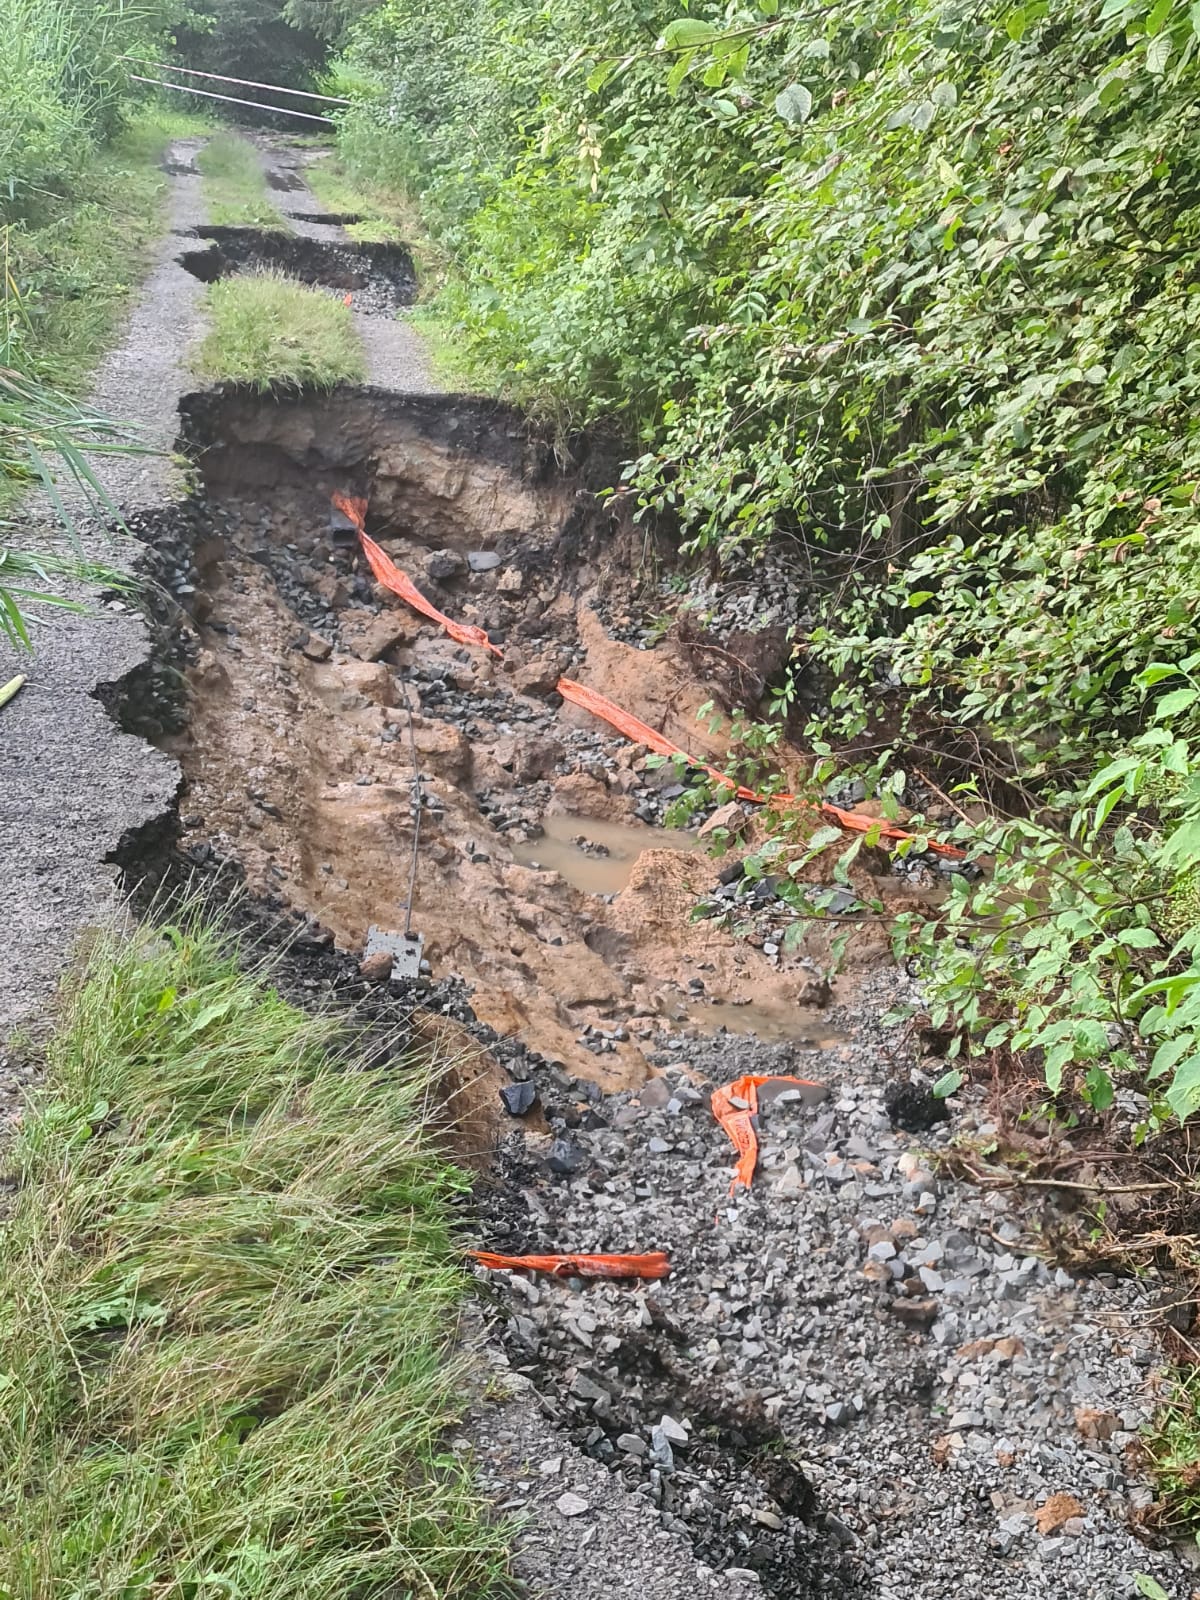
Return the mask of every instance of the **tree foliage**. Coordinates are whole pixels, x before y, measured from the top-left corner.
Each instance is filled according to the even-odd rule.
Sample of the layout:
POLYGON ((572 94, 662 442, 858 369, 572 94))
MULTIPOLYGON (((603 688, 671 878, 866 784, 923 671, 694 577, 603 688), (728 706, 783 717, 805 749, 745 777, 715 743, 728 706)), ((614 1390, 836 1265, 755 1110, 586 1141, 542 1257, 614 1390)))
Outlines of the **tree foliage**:
MULTIPOLYGON (((301 4, 294 7, 285 0, 189 0, 175 28, 175 54, 184 65, 216 74, 295 87, 306 87, 324 63, 328 47, 322 19, 334 13, 333 4, 301 4), (313 27, 313 12, 323 27, 313 27)), ((244 107, 237 113, 244 118, 244 107)))
POLYGON ((694 548, 751 554, 767 540, 789 540, 806 557, 812 627, 797 628, 798 674, 779 694, 821 751, 874 750, 879 768, 913 750, 1027 817, 962 833, 997 865, 975 889, 962 879, 941 921, 901 930, 923 960, 942 1019, 961 1021, 976 1044, 1036 1052, 1053 1087, 1076 1066, 1102 1100, 1104 1065, 1139 1065, 1184 1114, 1200 1099, 1200 1026, 1187 1010, 1196 964, 1200 694, 1193 680, 1200 541, 1200 273, 1200 7, 1188 0, 831 0, 831 4, 583 0, 474 0, 465 8, 385 0, 355 30, 345 69, 364 97, 344 129, 343 152, 417 193, 456 269, 441 302, 480 367, 575 423, 616 414, 634 440, 627 477, 645 510, 674 519, 694 548))
POLYGON ((1126 730, 1142 711, 1133 676, 1189 616, 1200 464, 1194 415, 1200 167, 1193 13, 1181 0, 978 6, 845 0, 812 11, 766 3, 680 17, 675 4, 533 5, 524 0, 477 0, 468 10, 388 0, 359 28, 350 60, 377 85, 373 106, 348 132, 421 194, 462 269, 452 303, 481 362, 581 418, 616 409, 637 424, 644 446, 632 477, 649 504, 673 509, 694 541, 728 550, 787 532, 811 548, 820 617, 811 650, 841 683, 840 732, 863 726, 881 680, 903 689, 909 720, 983 724, 1027 774, 1083 755, 1098 726, 1126 730))

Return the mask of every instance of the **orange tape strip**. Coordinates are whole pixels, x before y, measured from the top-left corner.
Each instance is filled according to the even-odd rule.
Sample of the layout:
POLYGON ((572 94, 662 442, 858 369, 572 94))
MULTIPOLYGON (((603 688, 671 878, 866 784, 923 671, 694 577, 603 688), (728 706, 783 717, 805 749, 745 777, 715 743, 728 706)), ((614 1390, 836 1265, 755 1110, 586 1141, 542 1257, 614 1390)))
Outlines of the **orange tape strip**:
MULTIPOLYGON (((875 830, 880 839, 899 841, 914 837, 911 833, 890 822, 845 810, 827 802, 814 806, 792 794, 764 795, 734 783, 717 769, 692 757, 685 751, 597 692, 564 677, 557 682, 557 691, 566 699, 608 722, 634 742, 644 743, 658 755, 682 757, 692 766, 704 771, 717 782, 733 789, 737 798, 760 804, 797 806, 817 811, 847 830, 865 833, 875 830)), ((951 845, 929 839, 927 849, 950 858, 963 858, 966 852, 951 845)))
POLYGON ((436 623, 451 637, 460 643, 485 649, 497 657, 502 656, 502 651, 490 641, 485 630, 478 627, 459 623, 448 617, 422 595, 407 575, 399 569, 382 548, 368 536, 365 529, 366 501, 335 494, 332 498, 334 504, 355 526, 366 559, 377 581, 425 616, 436 623))
POLYGON ((467 1253, 471 1258, 490 1270, 525 1270, 545 1272, 555 1276, 574 1276, 611 1279, 632 1278, 656 1280, 666 1278, 670 1271, 669 1257, 663 1252, 640 1254, 587 1255, 582 1254, 509 1256, 474 1250, 467 1253))
POLYGON ((752 1076, 748 1075, 714 1091, 710 1101, 713 1114, 732 1142, 738 1157, 729 1193, 735 1195, 739 1186, 750 1190, 757 1162, 758 1150, 757 1139, 751 1118, 758 1113, 758 1087, 769 1082, 780 1081, 811 1088, 825 1087, 813 1081, 787 1075, 752 1076), (731 1104, 734 1099, 745 1101, 745 1109, 731 1104))

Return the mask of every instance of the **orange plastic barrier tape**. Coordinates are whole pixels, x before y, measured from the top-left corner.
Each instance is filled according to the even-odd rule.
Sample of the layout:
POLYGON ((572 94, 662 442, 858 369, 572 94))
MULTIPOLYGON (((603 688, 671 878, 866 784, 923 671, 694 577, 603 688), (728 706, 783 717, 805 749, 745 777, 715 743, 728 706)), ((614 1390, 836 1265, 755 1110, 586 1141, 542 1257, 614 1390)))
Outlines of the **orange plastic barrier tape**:
POLYGON ((579 1254, 510 1256, 483 1251, 469 1251, 471 1258, 490 1270, 525 1270, 543 1272, 560 1277, 573 1276, 616 1279, 629 1278, 654 1280, 666 1278, 670 1271, 669 1257, 664 1253, 595 1255, 579 1254))
POLYGON ((758 1087, 769 1082, 779 1081, 810 1088, 824 1088, 817 1082, 787 1075, 751 1076, 747 1075, 714 1091, 710 1101, 713 1114, 732 1142, 739 1156, 729 1192, 732 1197, 740 1186, 750 1190, 757 1162, 758 1146, 751 1118, 758 1112, 758 1087), (734 1099, 744 1102, 744 1108, 733 1104, 734 1099))
POLYGON ((489 639, 484 629, 475 626, 457 623, 448 617, 422 595, 407 575, 398 568, 382 548, 368 536, 365 529, 367 501, 334 494, 332 502, 355 526, 363 552, 377 581, 418 611, 436 623, 457 642, 482 648, 499 657, 503 654, 489 639))
MULTIPOLYGON (((812 808, 793 794, 762 795, 744 786, 736 785, 716 768, 696 760, 685 751, 597 692, 564 677, 555 686, 562 697, 610 723, 634 742, 642 743, 659 755, 682 757, 692 766, 704 771, 717 782, 733 789, 737 798, 761 804, 793 804, 816 810, 848 830, 864 833, 875 830, 880 839, 899 841, 914 837, 911 833, 890 822, 845 810, 826 802, 812 808)), ((931 851, 951 858, 964 858, 965 852, 951 845, 929 839, 926 847, 931 851)))

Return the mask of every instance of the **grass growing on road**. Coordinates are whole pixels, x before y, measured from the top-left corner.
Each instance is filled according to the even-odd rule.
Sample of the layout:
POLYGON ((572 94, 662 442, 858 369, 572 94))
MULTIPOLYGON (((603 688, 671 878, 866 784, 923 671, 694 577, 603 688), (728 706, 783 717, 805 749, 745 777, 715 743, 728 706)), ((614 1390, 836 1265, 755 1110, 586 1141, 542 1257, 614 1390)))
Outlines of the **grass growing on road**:
POLYGON ((409 1063, 380 1064, 380 1044, 294 1010, 270 989, 269 973, 245 976, 212 934, 167 930, 99 944, 50 1049, 45 1091, 26 1119, 11 1161, 19 1186, 0 1250, 0 1594, 122 1600, 236 1597, 240 1600, 307 1600, 316 1595, 479 1597, 502 1580, 504 1530, 487 1525, 466 1472, 440 1445, 462 1382, 447 1354, 464 1279, 454 1260, 448 1208, 465 1181, 436 1154, 423 1125, 428 1078, 409 1063))
POLYGON ((422 232, 413 210, 401 197, 351 173, 335 155, 312 162, 305 170, 306 180, 324 208, 333 213, 356 214, 363 220, 348 225, 346 231, 351 237, 363 242, 399 242, 409 244, 414 235, 419 237, 422 232))
POLYGON ((192 363, 199 376, 215 381, 231 380, 253 384, 264 390, 273 385, 331 387, 339 382, 361 381, 365 375, 365 355, 349 308, 337 299, 276 273, 256 273, 227 279, 210 286, 207 297, 211 326, 192 363))
POLYGON ((1144 1441, 1166 1526, 1173 1532, 1200 1536, 1200 1378, 1194 1368, 1175 1373, 1165 1402, 1159 1409, 1144 1441))
POLYGON ((202 175, 203 198, 212 224, 270 229, 285 229, 286 225, 282 216, 269 199, 262 163, 254 146, 234 133, 222 132, 212 138, 197 157, 197 165, 202 175))

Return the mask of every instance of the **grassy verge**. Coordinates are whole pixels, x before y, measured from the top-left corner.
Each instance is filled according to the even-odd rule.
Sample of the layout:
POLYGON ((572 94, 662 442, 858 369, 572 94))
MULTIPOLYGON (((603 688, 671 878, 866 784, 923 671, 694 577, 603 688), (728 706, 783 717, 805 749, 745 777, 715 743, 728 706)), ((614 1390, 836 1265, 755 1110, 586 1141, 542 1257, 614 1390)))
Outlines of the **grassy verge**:
POLYGON ((212 381, 235 380, 267 388, 273 384, 330 387, 341 381, 361 381, 365 375, 365 357, 349 308, 333 297, 278 274, 266 273, 235 277, 210 285, 207 298, 211 325, 192 361, 197 375, 212 381))
POLYGON ((237 1596, 239 1600, 297 1600, 323 1594, 480 1596, 501 1580, 505 1531, 487 1525, 464 1468, 439 1446, 462 1383, 448 1355, 464 1278, 455 1261, 448 1209, 464 1180, 438 1156, 422 1126, 429 1079, 408 1062, 379 1067, 380 1039, 358 1040, 332 1021, 299 1014, 270 989, 267 973, 245 977, 212 934, 168 930, 99 944, 50 1049, 44 1093, 26 1118, 12 1161, 21 1186, 0 1242, 0 1594, 88 1596, 96 1600, 237 1596))
POLYGON ((286 229, 285 220, 269 199, 262 165, 256 150, 248 141, 232 133, 223 132, 216 135, 199 154, 196 161, 203 178, 203 195, 211 223, 224 226, 239 226, 266 229, 286 229))
MULTIPOLYGON (((158 163, 169 139, 202 130, 205 123, 152 109, 141 114, 85 167, 68 196, 44 195, 35 213, 0 229, 0 366, 21 373, 25 380, 73 396, 81 395, 130 305, 153 243, 162 231, 167 180, 158 163)), ((0 511, 11 507, 23 492, 27 474, 0 472, 0 511)))
POLYGON ((420 251, 424 235, 416 213, 403 197, 354 174, 334 155, 313 162, 305 171, 307 182, 325 209, 331 212, 358 215, 361 221, 347 225, 347 234, 362 242, 402 242, 420 251))

